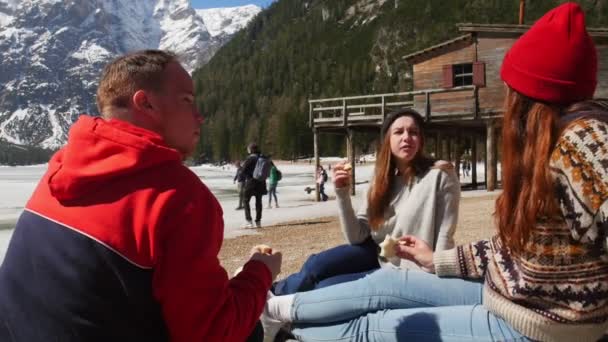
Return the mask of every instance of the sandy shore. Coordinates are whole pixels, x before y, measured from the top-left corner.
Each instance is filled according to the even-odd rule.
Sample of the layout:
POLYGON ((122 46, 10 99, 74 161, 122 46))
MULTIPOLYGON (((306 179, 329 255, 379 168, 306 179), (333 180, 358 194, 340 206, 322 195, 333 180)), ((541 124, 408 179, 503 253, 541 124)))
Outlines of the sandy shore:
MULTIPOLYGON (((283 252, 283 263, 282 272, 279 278, 297 271, 309 255, 345 243, 339 226, 338 217, 325 217, 308 220, 296 221, 263 228, 258 230, 259 234, 243 236, 225 240, 220 255, 221 262, 227 271, 231 274, 246 261, 252 246, 263 243, 283 252)), ((494 232, 492 214, 494 207, 494 202, 498 193, 490 193, 486 196, 461 199, 459 215, 459 222, 455 237, 457 243, 463 243, 491 236, 494 232)), ((332 200, 326 205, 336 205, 332 200)))

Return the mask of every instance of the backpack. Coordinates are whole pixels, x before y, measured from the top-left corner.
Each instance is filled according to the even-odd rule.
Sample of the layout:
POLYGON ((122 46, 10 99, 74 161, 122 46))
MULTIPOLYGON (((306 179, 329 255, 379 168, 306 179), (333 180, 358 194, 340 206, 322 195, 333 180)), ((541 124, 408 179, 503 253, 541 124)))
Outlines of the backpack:
POLYGON ((282 178, 282 174, 280 170, 276 169, 276 181, 280 181, 282 178))
POLYGON ((255 167, 253 171, 252 177, 257 180, 261 181, 265 181, 269 176, 272 165, 271 160, 265 156, 261 155, 257 159, 255 167))
POLYGON ((322 172, 323 181, 324 183, 327 182, 328 178, 327 172, 324 169, 322 172))

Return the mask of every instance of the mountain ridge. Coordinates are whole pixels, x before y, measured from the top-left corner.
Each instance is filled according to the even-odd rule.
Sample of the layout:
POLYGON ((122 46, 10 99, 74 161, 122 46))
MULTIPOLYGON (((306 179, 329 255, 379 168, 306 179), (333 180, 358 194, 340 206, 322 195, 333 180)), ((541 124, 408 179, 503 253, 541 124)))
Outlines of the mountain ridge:
MULTIPOLYGON (((84 0, 78 2, 61 0, 0 0, 0 53, 3 61, 0 65, 0 139, 14 144, 38 146, 55 149, 61 146, 66 140, 69 127, 81 113, 96 115, 95 95, 98 78, 102 69, 109 60, 128 51, 144 49, 168 49, 177 54, 187 70, 191 71, 208 61, 219 48, 232 37, 229 33, 221 34, 225 28, 220 21, 213 29, 221 31, 217 38, 211 35, 204 24, 203 19, 191 6, 189 0, 140 0, 136 1, 84 0)), ((246 22, 258 14, 253 7, 248 11, 234 12, 239 22, 246 22)), ((235 30, 234 26, 228 26, 228 30, 235 30)))

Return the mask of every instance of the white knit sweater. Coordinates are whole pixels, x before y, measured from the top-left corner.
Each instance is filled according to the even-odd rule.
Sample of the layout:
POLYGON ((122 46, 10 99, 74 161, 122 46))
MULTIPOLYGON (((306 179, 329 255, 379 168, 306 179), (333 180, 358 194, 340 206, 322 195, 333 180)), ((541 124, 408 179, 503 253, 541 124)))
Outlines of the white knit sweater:
MULTIPOLYGON (((347 241, 351 244, 361 243, 370 235, 376 243, 381 243, 388 234, 396 238, 406 235, 413 235, 427 242, 436 250, 450 249, 454 247, 454 241, 453 236, 457 225, 460 195, 460 184, 457 176, 453 168, 445 170, 437 168, 432 168, 424 174, 416 177, 412 185, 408 186, 400 176, 394 176, 391 200, 389 205, 385 212, 385 221, 377 231, 372 231, 368 223, 367 207, 367 199, 355 215, 349 193, 349 188, 345 187, 336 189, 341 227, 347 241)), ((381 265, 386 266, 394 265, 403 268, 417 268, 414 264, 406 260, 395 257, 390 259, 388 263, 381 259, 381 265)))

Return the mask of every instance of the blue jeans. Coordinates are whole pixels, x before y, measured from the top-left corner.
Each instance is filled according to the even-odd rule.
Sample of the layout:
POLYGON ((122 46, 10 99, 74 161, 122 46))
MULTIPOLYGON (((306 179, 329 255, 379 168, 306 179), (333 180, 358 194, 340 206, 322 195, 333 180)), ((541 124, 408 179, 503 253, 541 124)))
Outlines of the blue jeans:
POLYGON ((275 184, 269 183, 268 189, 268 193, 269 199, 268 204, 270 207, 272 200, 273 196, 274 197, 275 203, 275 205, 278 205, 278 202, 276 192, 277 184, 275 184))
POLYGON ((310 256, 306 261, 299 272, 291 275, 284 279, 275 283, 273 290, 274 295, 283 295, 306 291, 360 278, 368 272, 379 268, 377 248, 377 244, 370 237, 362 243, 357 245, 341 245, 310 256))
POLYGON ((322 201, 326 201, 328 200, 328 196, 325 194, 324 189, 324 183, 320 183, 322 184, 319 184, 319 190, 320 196, 322 201))
POLYGON ((528 341, 528 339, 510 327, 508 323, 490 313, 481 305, 483 283, 453 278, 441 278, 421 271, 409 270, 381 269, 358 280, 295 295, 292 313, 294 324, 293 335, 301 341, 497 341, 528 341))

